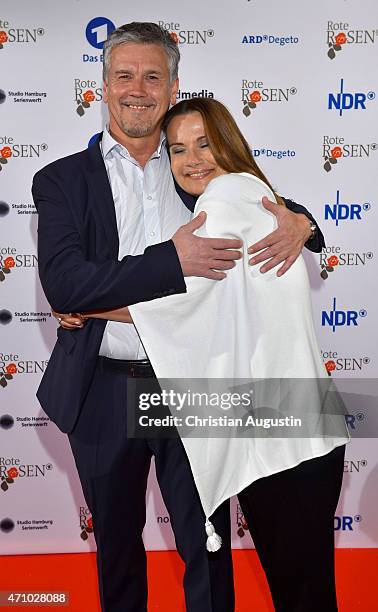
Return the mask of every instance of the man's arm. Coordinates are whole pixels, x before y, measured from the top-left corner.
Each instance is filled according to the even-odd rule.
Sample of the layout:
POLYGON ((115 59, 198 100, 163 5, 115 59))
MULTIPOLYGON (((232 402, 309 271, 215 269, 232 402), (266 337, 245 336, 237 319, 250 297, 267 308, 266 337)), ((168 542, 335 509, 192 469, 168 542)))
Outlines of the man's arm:
POLYGON ((82 312, 100 309, 108 310, 177 293, 184 293, 186 289, 184 276, 196 275, 211 278, 222 278, 223 274, 212 269, 227 270, 235 265, 234 260, 240 257, 240 252, 225 249, 241 247, 240 241, 202 238, 193 235, 193 231, 202 225, 205 219, 198 217, 178 230, 172 240, 148 247, 143 255, 126 257, 119 261, 114 260, 94 261, 86 256, 87 238, 83 235, 58 178, 47 172, 41 171, 35 176, 32 193, 39 214, 38 233, 38 254, 40 280, 47 298, 53 309, 59 312, 82 312))
POLYGON ((318 253, 325 245, 323 235, 318 227, 313 237, 310 227, 310 219, 316 224, 312 217, 305 208, 289 200, 285 200, 285 204, 289 203, 289 206, 280 206, 264 197, 263 202, 264 207, 276 216, 278 225, 277 229, 263 239, 250 246, 248 250, 249 254, 259 253, 250 259, 250 264, 255 265, 263 262, 267 262, 260 268, 261 272, 266 272, 282 263, 284 264, 277 270, 277 276, 280 276, 288 270, 295 261, 301 252, 304 245, 318 253))

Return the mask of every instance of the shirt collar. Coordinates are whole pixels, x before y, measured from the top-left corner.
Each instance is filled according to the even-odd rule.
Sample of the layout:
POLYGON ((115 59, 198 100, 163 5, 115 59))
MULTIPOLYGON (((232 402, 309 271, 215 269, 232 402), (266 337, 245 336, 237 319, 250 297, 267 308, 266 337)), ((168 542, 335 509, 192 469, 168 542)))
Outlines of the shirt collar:
MULTIPOLYGON (((123 154, 123 156, 128 158, 133 159, 126 148, 117 141, 112 137, 109 131, 108 126, 106 126, 103 131, 103 135, 101 144, 102 153, 104 160, 112 150, 116 150, 123 154)), ((157 150, 152 154, 150 159, 152 159, 160 157, 162 148, 166 140, 165 134, 162 131, 160 135, 159 144, 157 150)))

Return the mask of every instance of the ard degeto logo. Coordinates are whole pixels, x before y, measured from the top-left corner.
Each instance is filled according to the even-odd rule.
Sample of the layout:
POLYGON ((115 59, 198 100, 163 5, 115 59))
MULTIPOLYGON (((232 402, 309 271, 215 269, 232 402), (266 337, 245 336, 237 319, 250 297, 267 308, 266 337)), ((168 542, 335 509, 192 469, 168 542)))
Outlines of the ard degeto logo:
POLYGON ((263 45, 267 45, 285 46, 289 45, 298 44, 299 40, 299 36, 294 36, 292 35, 288 36, 273 34, 246 34, 242 36, 242 44, 263 45))
POLYGON ((263 81, 243 79, 242 81, 241 96, 243 108, 243 113, 246 117, 250 116, 252 111, 260 106, 264 103, 287 103, 291 97, 297 93, 296 87, 288 87, 284 88, 270 87, 265 86, 263 81))
POLYGON ((358 159, 365 158, 369 158, 372 152, 375 152, 378 148, 377 142, 367 143, 363 143, 345 142, 345 137, 335 136, 323 136, 322 155, 324 162, 323 168, 326 172, 330 172, 338 163, 341 159, 350 158, 358 159))
POLYGON ((326 369, 329 376, 333 373, 343 372, 347 372, 351 374, 358 374, 371 364, 371 360, 368 356, 344 355, 339 355, 338 351, 329 350, 325 351, 321 350, 321 355, 326 369))
POLYGON ((337 228, 342 220, 342 222, 349 221, 361 221, 364 217, 366 212, 371 211, 371 205, 369 202, 359 203, 342 203, 340 197, 340 190, 336 190, 336 199, 335 203, 325 203, 324 210, 324 217, 325 221, 334 221, 337 228))
POLYGON ((102 91, 102 87, 96 80, 75 78, 74 81, 74 86, 76 109, 77 114, 81 117, 84 115, 86 110, 90 108, 92 103, 101 101, 103 96, 102 91))
POLYGON ((26 44, 31 43, 36 43, 38 39, 46 33, 43 27, 14 27, 14 24, 4 19, 0 19, 0 50, 6 48, 9 44, 16 43, 26 44))
POLYGON ((358 412, 354 414, 346 414, 345 417, 345 421, 348 427, 352 432, 356 430, 358 427, 359 423, 363 423, 365 420, 365 414, 362 412, 358 412))
POLYGON ((346 326, 349 327, 355 327, 359 325, 359 320, 366 317, 367 313, 366 309, 354 310, 341 310, 336 307, 336 299, 334 296, 331 310, 322 310, 322 327, 327 327, 328 326, 332 328, 332 332, 335 332, 338 327, 346 326))
POLYGON ((328 247, 325 247, 320 254, 320 259, 319 263, 321 272, 320 275, 323 280, 327 280, 331 274, 336 270, 341 270, 345 268, 364 266, 369 262, 373 260, 374 256, 373 252, 369 251, 357 252, 350 252, 342 251, 341 247, 337 246, 332 246, 328 247))
POLYGON ((256 158, 262 156, 279 160, 296 156, 296 151, 291 149, 273 149, 265 147, 259 148, 261 149, 256 148, 252 150, 253 156, 256 158))
POLYGON ((80 507, 79 510, 80 534, 81 539, 85 541, 88 539, 89 534, 93 533, 93 521, 92 516, 90 510, 86 507, 80 507))
POLYGON ((186 28, 179 23, 175 22, 157 21, 158 25, 164 30, 168 31, 173 40, 179 45, 197 45, 206 44, 208 40, 213 38, 215 34, 213 28, 197 29, 190 29, 186 28))
POLYGON ((47 151, 48 147, 46 143, 39 144, 21 143, 15 143, 14 138, 7 136, 0 136, 0 172, 10 160, 12 163, 14 159, 23 158, 31 158, 40 157, 41 153, 47 151))
POLYGON ((333 61, 340 51, 352 45, 366 45, 373 44, 377 41, 378 29, 353 29, 348 22, 339 22, 327 21, 327 31, 326 29, 328 51, 327 52, 328 57, 333 61))
POLYGON ((93 47, 97 49, 103 49, 104 43, 112 31, 115 30, 115 26, 113 22, 109 19, 105 17, 95 17, 87 24, 85 33, 88 43, 93 47))
POLYGON ((343 112, 347 110, 366 110, 366 105, 367 101, 375 100, 375 91, 361 92, 344 92, 344 79, 341 77, 340 84, 340 90, 336 93, 328 93, 328 110, 332 110, 334 109, 339 111, 339 116, 342 116, 343 112))

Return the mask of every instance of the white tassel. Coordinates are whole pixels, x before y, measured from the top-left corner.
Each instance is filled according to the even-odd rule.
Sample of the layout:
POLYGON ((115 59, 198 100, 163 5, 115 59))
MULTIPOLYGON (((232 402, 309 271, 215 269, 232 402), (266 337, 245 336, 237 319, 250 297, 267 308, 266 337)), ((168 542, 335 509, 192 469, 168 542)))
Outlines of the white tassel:
POLYGON ((222 539, 215 531, 213 524, 208 520, 207 520, 205 524, 206 533, 208 537, 206 545, 208 552, 214 552, 218 551, 221 547, 222 543, 222 539))

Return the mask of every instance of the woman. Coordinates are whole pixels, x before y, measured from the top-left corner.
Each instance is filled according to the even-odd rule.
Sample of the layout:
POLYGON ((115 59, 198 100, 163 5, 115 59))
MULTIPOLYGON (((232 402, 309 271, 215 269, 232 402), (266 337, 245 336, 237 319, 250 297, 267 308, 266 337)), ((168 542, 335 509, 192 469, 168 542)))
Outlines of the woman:
MULTIPOLYGON (((207 518, 228 497, 237 493, 271 589, 276 610, 294 611, 337 610, 334 582, 333 519, 341 487, 345 443, 348 438, 343 417, 333 415, 338 398, 331 394, 314 333, 307 275, 303 259, 299 259, 285 275, 279 278, 272 272, 264 275, 249 266, 246 254, 222 283, 201 278, 188 278, 186 295, 175 295, 96 316, 134 322, 163 390, 167 385, 166 378, 177 393, 184 392, 189 380, 194 389, 208 392, 226 390, 238 379, 261 382, 253 385, 255 411, 269 406, 271 415, 289 416, 293 413, 308 417, 301 437, 290 437, 288 429, 260 437, 250 428, 241 436, 236 417, 224 436, 214 438, 211 426, 204 430, 180 431, 207 518), (330 413, 325 420, 321 414, 324 408, 330 413), (332 430, 322 431, 324 421, 332 430), (205 378, 205 389, 198 381, 205 378)), ((200 231, 205 235, 242 238, 246 244, 252 244, 274 229, 275 218, 260 205, 263 195, 283 205, 254 160, 248 145, 227 109, 216 100, 201 98, 180 102, 168 112, 164 123, 173 173, 177 182, 187 192, 199 196, 195 212, 206 211, 206 224, 200 231)), ((216 550, 220 543, 209 521, 207 527, 209 549, 216 550)), ((244 419, 246 410, 239 407, 231 414, 244 419)), ((223 406, 216 405, 211 413, 216 417, 222 414, 223 406)), ((206 405, 201 416, 209 413, 206 405)), ((172 414, 179 414, 171 407, 172 414)))

